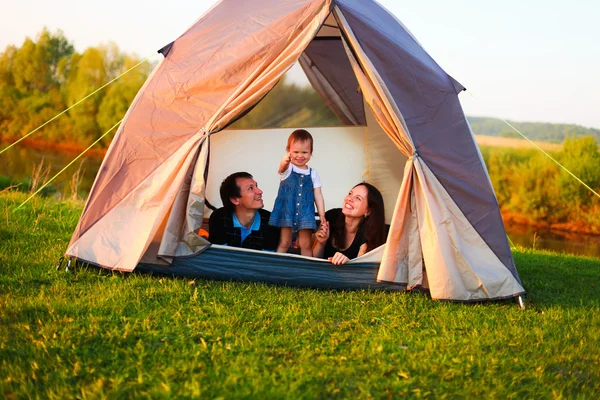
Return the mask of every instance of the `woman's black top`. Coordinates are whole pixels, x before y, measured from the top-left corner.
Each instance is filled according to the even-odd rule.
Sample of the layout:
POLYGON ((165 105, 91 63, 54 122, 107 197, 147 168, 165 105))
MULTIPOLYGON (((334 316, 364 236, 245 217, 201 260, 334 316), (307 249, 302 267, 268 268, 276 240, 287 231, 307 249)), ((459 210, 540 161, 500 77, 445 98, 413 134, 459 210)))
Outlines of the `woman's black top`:
POLYGON ((350 259, 357 258, 361 245, 365 243, 363 228, 362 223, 360 226, 351 245, 346 249, 342 251, 334 247, 332 243, 333 241, 333 233, 338 225, 335 224, 344 224, 344 218, 341 208, 335 208, 326 212, 325 217, 330 226, 330 235, 325 245, 324 254, 324 258, 332 257, 336 252, 340 252, 350 259))

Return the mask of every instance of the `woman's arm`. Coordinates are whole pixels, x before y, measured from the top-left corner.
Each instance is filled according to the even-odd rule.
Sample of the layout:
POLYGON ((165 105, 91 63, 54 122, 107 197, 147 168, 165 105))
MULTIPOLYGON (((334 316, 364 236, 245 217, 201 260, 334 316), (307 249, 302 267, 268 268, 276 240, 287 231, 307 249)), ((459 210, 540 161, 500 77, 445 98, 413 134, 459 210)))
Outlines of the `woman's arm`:
POLYGON ((321 187, 318 187, 313 189, 314 193, 314 197, 316 206, 317 206, 317 210, 320 220, 321 224, 322 223, 326 220, 325 218, 324 203, 324 199, 322 193, 321 187))
POLYGON ((357 257, 359 257, 363 255, 367 252, 367 243, 364 243, 360 246, 359 251, 357 257))

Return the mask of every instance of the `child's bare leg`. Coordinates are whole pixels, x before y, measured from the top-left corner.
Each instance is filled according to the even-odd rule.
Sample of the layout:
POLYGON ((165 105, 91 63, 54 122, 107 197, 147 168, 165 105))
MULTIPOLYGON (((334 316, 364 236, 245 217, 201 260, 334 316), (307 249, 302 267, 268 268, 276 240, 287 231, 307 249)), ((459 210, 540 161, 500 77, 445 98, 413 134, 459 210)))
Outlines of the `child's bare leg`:
POLYGON ((280 239, 279 244, 277 248, 277 252, 280 253, 286 253, 291 245, 292 239, 292 231, 291 227, 282 227, 280 231, 280 239))
POLYGON ((312 236, 312 229, 303 229, 298 231, 298 237, 297 241, 301 251, 301 255, 306 256, 313 257, 311 242, 312 236))

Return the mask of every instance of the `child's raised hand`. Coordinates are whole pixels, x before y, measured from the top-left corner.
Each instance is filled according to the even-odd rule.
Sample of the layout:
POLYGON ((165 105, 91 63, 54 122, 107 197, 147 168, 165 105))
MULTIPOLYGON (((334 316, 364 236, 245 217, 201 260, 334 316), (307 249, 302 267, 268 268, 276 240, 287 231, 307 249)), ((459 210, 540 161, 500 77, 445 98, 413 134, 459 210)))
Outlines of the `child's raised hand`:
POLYGON ((283 158, 282 161, 282 163, 285 163, 286 165, 290 163, 291 161, 291 153, 286 153, 283 158))
POLYGON ((282 174, 288 169, 291 162, 291 153, 289 152, 283 156, 279 165, 278 172, 280 174, 282 174))

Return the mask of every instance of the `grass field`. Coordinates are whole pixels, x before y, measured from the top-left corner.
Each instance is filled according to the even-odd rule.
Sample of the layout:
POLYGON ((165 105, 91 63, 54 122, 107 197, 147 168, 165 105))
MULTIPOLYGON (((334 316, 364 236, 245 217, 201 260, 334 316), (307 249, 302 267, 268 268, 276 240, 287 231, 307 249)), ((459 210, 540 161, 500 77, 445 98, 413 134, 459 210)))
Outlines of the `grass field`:
POLYGON ((596 398, 600 397, 600 260, 522 250, 514 252, 520 276, 528 293, 528 309, 522 310, 513 302, 481 304, 458 304, 433 301, 423 294, 303 290, 254 284, 161 278, 146 275, 113 273, 92 268, 56 271, 54 265, 65 249, 82 208, 82 203, 36 199, 17 212, 11 210, 26 198, 22 193, 0 193, 0 398, 124 398, 502 398, 596 398))
MULTIPOLYGON (((479 146, 501 147, 518 148, 527 148, 536 149, 533 145, 526 140, 521 138, 510 138, 497 136, 475 135, 475 139, 479 146)), ((563 148, 562 144, 551 143, 540 141, 532 141, 538 146, 545 151, 558 152, 563 148)))

